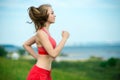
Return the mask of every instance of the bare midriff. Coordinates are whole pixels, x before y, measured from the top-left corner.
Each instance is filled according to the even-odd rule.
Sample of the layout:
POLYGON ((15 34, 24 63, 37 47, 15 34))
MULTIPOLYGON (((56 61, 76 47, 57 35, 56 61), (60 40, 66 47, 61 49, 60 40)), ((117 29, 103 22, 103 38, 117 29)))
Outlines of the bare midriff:
POLYGON ((55 59, 48 55, 42 55, 38 54, 38 58, 36 64, 38 67, 48 70, 51 70, 51 67, 52 61, 55 59))

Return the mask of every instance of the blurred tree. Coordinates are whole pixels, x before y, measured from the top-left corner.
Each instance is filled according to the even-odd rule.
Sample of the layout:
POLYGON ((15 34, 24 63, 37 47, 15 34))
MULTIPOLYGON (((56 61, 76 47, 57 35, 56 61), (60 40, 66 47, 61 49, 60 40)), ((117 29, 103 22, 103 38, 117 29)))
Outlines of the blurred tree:
POLYGON ((103 67, 107 67, 108 66, 113 67, 117 65, 117 59, 113 58, 110 58, 106 61, 104 61, 100 63, 100 66, 103 67))
POLYGON ((109 60, 107 61, 109 66, 116 66, 117 62, 117 59, 113 58, 109 58, 111 59, 107 59, 109 60))
POLYGON ((0 48, 0 56, 6 56, 7 52, 1 45, 0 48))
POLYGON ((25 54, 25 50, 23 49, 19 49, 18 52, 20 55, 24 55, 25 54))

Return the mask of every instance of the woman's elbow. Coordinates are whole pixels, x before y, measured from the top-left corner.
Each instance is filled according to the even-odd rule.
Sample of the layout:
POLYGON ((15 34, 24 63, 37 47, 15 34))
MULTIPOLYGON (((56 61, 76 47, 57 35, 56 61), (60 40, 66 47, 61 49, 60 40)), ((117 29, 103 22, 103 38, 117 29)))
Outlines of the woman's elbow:
POLYGON ((58 55, 58 53, 54 53, 50 54, 51 57, 56 58, 58 55))
POLYGON ((56 58, 58 56, 54 55, 49 55, 53 58, 56 58))
POLYGON ((27 47, 27 44, 25 43, 24 42, 22 46, 25 48, 27 47))

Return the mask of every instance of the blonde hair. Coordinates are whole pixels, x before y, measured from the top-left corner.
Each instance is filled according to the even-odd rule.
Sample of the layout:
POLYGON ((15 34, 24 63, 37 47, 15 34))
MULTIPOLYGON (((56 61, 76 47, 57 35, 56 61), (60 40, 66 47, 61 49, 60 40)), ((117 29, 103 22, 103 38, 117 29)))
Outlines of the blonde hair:
POLYGON ((36 31, 41 28, 45 26, 45 22, 47 21, 49 15, 48 14, 48 8, 52 6, 49 4, 44 4, 42 5, 37 8, 33 6, 32 5, 29 9, 28 7, 29 11, 29 15, 31 19, 35 26, 36 31))

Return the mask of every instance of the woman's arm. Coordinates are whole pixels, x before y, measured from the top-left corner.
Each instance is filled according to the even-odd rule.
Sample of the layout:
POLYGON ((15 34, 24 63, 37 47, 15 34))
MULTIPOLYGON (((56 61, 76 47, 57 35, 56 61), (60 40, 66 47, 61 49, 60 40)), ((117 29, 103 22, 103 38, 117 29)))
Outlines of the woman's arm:
POLYGON ((37 59, 37 55, 33 49, 32 46, 35 42, 35 36, 32 37, 26 41, 23 45, 24 48, 36 59, 37 59))
POLYGON ((52 46, 48 38, 45 33, 46 32, 40 31, 39 31, 37 35, 39 38, 41 43, 50 56, 55 58, 56 57, 58 56, 60 52, 63 48, 69 36, 69 33, 65 31, 62 32, 62 39, 58 45, 54 48, 52 46))

